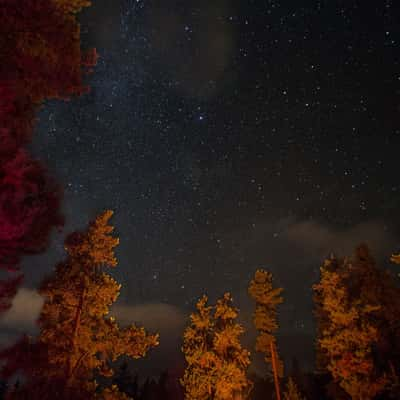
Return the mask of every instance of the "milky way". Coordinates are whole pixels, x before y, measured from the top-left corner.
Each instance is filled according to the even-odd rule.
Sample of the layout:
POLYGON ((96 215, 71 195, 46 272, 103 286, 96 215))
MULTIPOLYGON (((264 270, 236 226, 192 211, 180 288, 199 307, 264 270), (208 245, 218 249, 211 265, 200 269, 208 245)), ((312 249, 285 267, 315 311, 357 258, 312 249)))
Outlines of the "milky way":
MULTIPOLYGON (((284 286, 286 302, 281 309, 281 338, 290 344, 287 356, 300 355, 306 364, 312 355, 300 353, 298 340, 312 340, 313 331, 311 287, 323 258, 332 252, 349 253, 357 242, 368 241, 378 258, 384 260, 399 246, 398 213, 400 190, 398 175, 400 66, 400 14, 392 1, 371 2, 359 1, 193 1, 97 0, 80 17, 85 44, 96 47, 101 58, 90 79, 91 93, 67 103, 51 102, 41 112, 33 152, 47 163, 65 187, 64 207, 67 221, 65 231, 82 227, 102 209, 115 209, 114 223, 122 241, 118 251, 120 264, 114 275, 122 282, 121 304, 157 307, 164 302, 186 315, 192 308, 195 300, 207 291, 212 301, 226 290, 231 291, 245 321, 250 321, 252 306, 246 294, 247 284, 255 269, 262 266, 273 271, 277 284, 284 286)), ((61 234, 54 239, 51 253, 28 261, 36 267, 29 268, 27 285, 34 286, 63 254, 61 234)))

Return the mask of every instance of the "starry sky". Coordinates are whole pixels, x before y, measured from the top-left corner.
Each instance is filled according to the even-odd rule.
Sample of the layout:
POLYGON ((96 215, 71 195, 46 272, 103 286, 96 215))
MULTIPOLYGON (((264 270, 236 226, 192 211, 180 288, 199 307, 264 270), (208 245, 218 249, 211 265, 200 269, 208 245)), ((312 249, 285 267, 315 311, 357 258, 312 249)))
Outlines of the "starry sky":
MULTIPOLYGON (((64 187, 65 229, 54 236, 48 253, 26 259, 26 296, 63 255, 62 239, 67 232, 82 228, 99 212, 109 207, 115 211, 113 221, 121 241, 118 251, 119 265, 113 274, 122 284, 119 313, 123 320, 137 319, 166 335, 159 355, 153 354, 147 364, 160 367, 161 357, 168 366, 176 358, 178 338, 189 313, 202 293, 208 293, 212 302, 226 291, 231 291, 245 325, 250 328, 252 305, 246 294, 247 284, 259 266, 273 272, 276 284, 284 287, 285 304, 280 308, 280 344, 286 361, 295 355, 305 367, 312 368, 312 343, 314 332, 311 285, 317 281, 320 263, 329 253, 348 254, 360 241, 368 241, 381 264, 400 246, 399 215, 400 188, 398 176, 400 133, 400 7, 395 1, 315 0, 168 0, 96 0, 81 16, 83 47, 96 47, 100 57, 94 72, 87 80, 92 92, 69 102, 50 102, 42 108, 32 149, 64 187)), ((251 346, 252 330, 246 340, 251 346)))

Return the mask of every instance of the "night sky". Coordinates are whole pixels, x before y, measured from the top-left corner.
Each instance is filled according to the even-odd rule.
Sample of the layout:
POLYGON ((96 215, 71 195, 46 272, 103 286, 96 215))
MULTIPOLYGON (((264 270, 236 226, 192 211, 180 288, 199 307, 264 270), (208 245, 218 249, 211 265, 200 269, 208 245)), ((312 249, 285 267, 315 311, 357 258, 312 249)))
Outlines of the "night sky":
MULTIPOLYGON (((27 295, 64 255, 62 241, 65 233, 82 228, 99 212, 107 208, 115 210, 113 221, 121 241, 118 251, 119 265, 113 274, 123 285, 119 301, 120 315, 128 321, 136 318, 165 336, 163 348, 153 351, 148 363, 155 368, 165 367, 175 360, 178 336, 197 299, 206 292, 212 302, 226 291, 231 291, 244 323, 249 328, 253 306, 245 291, 256 268, 263 267, 273 272, 276 284, 284 287, 285 304, 280 308, 280 348, 287 361, 296 355, 304 366, 312 368, 314 324, 312 317, 312 284, 318 279, 319 267, 329 253, 349 254, 358 242, 368 241, 377 259, 385 264, 391 253, 399 249, 400 239, 398 204, 400 200, 399 168, 400 122, 400 7, 395 1, 193 0, 97 0, 80 15, 84 47, 96 47, 101 59, 88 80, 92 93, 66 103, 53 101, 43 107, 32 147, 35 157, 42 159, 63 186, 66 224, 62 234, 54 234, 51 247, 46 254, 25 260, 27 295)), ((251 345, 251 335, 245 340, 251 345)))

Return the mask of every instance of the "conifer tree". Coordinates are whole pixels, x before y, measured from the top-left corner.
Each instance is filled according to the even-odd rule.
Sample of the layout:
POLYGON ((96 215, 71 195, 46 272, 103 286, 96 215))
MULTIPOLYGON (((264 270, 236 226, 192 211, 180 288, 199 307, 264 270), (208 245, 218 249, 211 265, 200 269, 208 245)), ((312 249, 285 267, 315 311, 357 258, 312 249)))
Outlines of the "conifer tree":
POLYGON ((287 383, 286 390, 284 394, 284 400, 305 400, 301 395, 301 394, 296 384, 292 378, 290 377, 287 383))
POLYGON ((183 379, 181 379, 181 383, 185 391, 185 399, 202 400, 206 400, 210 398, 212 392, 215 370, 216 358, 214 352, 212 351, 213 323, 211 316, 212 307, 207 305, 208 298, 204 296, 196 303, 197 313, 192 313, 190 317, 191 323, 186 329, 184 333, 182 350, 184 354, 187 364, 183 379))
POLYGON ((232 305, 232 299, 229 293, 225 293, 223 297, 217 301, 216 307, 207 306, 207 297, 203 296, 197 303, 197 312, 191 315, 191 323, 186 329, 184 335, 184 343, 182 349, 185 355, 187 366, 181 383, 184 388, 186 400, 229 400, 238 395, 245 399, 251 390, 251 383, 246 377, 246 370, 250 363, 248 351, 242 348, 239 338, 244 331, 243 327, 235 321, 239 313, 232 305))
POLYGON ((324 265, 321 269, 321 278, 319 283, 314 286, 315 300, 319 302, 316 317, 321 316, 323 328, 318 330, 317 351, 323 353, 324 368, 331 373, 334 380, 355 400, 366 400, 371 399, 385 388, 387 380, 382 370, 377 368, 374 350, 379 344, 380 335, 379 322, 379 314, 383 312, 382 307, 377 296, 373 296, 374 287, 380 283, 371 276, 373 270, 367 248, 363 246, 358 248, 354 260, 347 259, 339 260, 334 258, 325 261, 324 265), (369 267, 363 265, 368 262, 369 267))
POLYGON ((2 355, 8 362, 3 372, 8 377, 19 370, 25 373, 26 383, 19 391, 17 399, 103 399, 125 399, 124 395, 119 393, 116 387, 111 387, 100 394, 96 393, 95 373, 106 377, 114 375, 111 363, 123 355, 135 358, 143 357, 150 348, 158 344, 158 335, 147 335, 145 330, 134 325, 121 330, 113 317, 108 316, 110 306, 116 301, 121 286, 109 275, 102 271, 105 267, 115 267, 117 263, 114 252, 119 240, 111 235, 113 227, 108 224, 112 211, 106 211, 95 219, 85 232, 77 232, 70 235, 65 242, 65 248, 68 254, 67 259, 56 267, 54 274, 44 281, 39 291, 45 301, 38 321, 40 333, 36 341, 26 338, 12 348, 5 351, 2 355))
MULTIPOLYGON (((255 276, 251 281, 248 290, 249 295, 256 301, 256 309, 253 318, 254 324, 259 333, 257 338, 255 347, 256 351, 263 353, 267 364, 271 367, 271 372, 273 372, 271 348, 276 350, 276 340, 274 335, 278 328, 277 315, 277 306, 283 302, 281 295, 283 288, 273 288, 272 281, 272 273, 260 269, 255 272, 255 276)), ((279 377, 283 377, 283 363, 275 353, 277 364, 277 372, 279 377)))

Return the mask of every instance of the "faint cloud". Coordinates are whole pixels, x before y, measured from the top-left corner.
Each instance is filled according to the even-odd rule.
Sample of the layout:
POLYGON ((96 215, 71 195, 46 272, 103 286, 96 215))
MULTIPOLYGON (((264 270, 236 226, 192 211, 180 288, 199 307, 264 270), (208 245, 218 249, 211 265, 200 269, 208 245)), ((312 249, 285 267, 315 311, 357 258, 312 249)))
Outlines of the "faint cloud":
POLYGON ((370 247, 373 253, 379 255, 386 254, 390 254, 390 249, 393 248, 396 242, 394 237, 388 230, 386 225, 381 221, 368 221, 354 226, 347 229, 340 229, 314 221, 296 221, 290 223, 283 227, 283 237, 291 244, 301 249, 306 253, 317 256, 325 256, 332 253, 342 256, 352 254, 356 246, 361 243, 367 243, 370 247))
POLYGON ((35 324, 41 310, 43 303, 43 298, 34 290, 26 288, 21 288, 13 300, 12 307, 5 314, 0 317, 0 327, 11 329, 18 331, 31 331, 35 328, 35 324))
MULTIPOLYGON (((121 305, 117 304, 111 308, 110 312, 122 326, 126 326, 135 323, 139 326, 143 326, 148 333, 159 333, 161 342, 167 346, 180 340, 185 324, 185 316, 183 312, 175 306, 163 303, 151 303, 147 304, 131 305, 125 304, 121 305)), ((33 334, 37 331, 36 323, 43 305, 43 299, 35 290, 26 288, 21 288, 14 299, 12 306, 0 319, 0 328, 2 331, 0 335, 0 344, 8 344, 14 342, 22 333, 33 334)))
POLYGON ((182 311, 175 306, 163 303, 148 303, 150 304, 128 305, 117 305, 113 306, 110 314, 114 315, 121 325, 127 325, 135 323, 139 326, 143 326, 149 332, 156 332, 160 333, 160 339, 169 341, 181 336, 185 323, 185 317, 182 311))
POLYGON ((197 97, 209 97, 215 95, 219 90, 223 82, 232 79, 226 73, 232 60, 235 44, 235 38, 233 28, 228 18, 232 13, 231 6, 227 0, 216 0, 212 2, 199 2, 199 6, 175 7, 169 2, 156 2, 149 12, 148 21, 150 39, 159 61, 167 70, 170 74, 170 79, 176 89, 185 95, 197 97))

